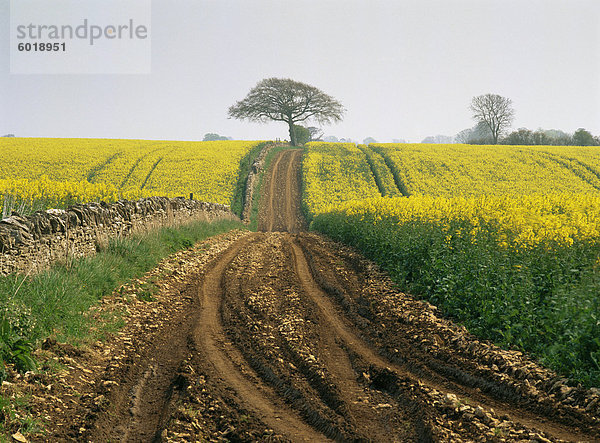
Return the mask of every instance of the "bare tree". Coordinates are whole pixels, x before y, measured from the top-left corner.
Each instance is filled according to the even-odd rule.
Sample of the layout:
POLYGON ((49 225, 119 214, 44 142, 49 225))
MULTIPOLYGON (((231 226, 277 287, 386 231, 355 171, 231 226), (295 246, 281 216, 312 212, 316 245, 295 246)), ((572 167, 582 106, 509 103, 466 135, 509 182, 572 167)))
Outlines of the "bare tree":
POLYGON ((296 146, 296 138, 294 127, 297 123, 311 119, 323 124, 329 124, 333 122, 341 121, 345 110, 341 103, 313 86, 289 79, 269 78, 260 81, 248 94, 245 98, 229 108, 228 112, 229 116, 238 119, 248 119, 249 121, 266 122, 270 120, 286 122, 288 124, 291 144, 296 146))
POLYGON ((508 98, 495 94, 485 94, 473 98, 471 103, 470 108, 473 113, 473 118, 487 126, 492 134, 493 144, 497 144, 499 136, 503 131, 511 125, 514 117, 514 111, 512 107, 512 101, 508 98))

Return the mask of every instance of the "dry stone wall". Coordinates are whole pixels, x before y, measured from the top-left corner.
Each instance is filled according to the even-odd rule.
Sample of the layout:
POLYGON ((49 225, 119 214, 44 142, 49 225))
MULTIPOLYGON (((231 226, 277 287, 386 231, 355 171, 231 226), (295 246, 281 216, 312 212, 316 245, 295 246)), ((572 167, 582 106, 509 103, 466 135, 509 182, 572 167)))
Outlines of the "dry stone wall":
POLYGON ((254 194, 260 174, 263 170, 265 166, 265 158, 272 148, 283 145, 280 143, 277 144, 268 142, 260 152, 254 161, 249 172, 246 184, 246 188, 244 198, 244 204, 241 217, 242 221, 247 224, 250 222, 254 194))
POLYGON ((66 210, 55 210, 39 211, 30 216, 24 217, 14 214, 0 221, 0 274, 4 275, 15 272, 30 273, 44 269, 54 262, 65 261, 94 253, 107 243, 109 239, 162 226, 172 226, 195 220, 237 219, 228 206, 179 198, 152 197, 134 201, 124 200, 109 204, 103 202, 72 206, 66 210))

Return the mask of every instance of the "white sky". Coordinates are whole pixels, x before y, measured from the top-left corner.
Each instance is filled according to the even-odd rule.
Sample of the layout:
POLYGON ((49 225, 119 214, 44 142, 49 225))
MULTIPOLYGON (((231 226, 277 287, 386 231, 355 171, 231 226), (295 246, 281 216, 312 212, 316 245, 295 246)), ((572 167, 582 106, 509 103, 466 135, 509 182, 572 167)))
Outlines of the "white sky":
POLYGON ((11 75, 9 65, 9 0, 0 0, 0 134, 14 133, 18 136, 83 137, 200 140, 207 131, 242 139, 262 139, 287 138, 287 127, 283 123, 261 124, 227 119, 227 108, 242 98, 260 80, 267 77, 287 77, 313 85, 340 100, 348 110, 343 122, 325 128, 325 134, 362 141, 367 135, 384 142, 397 138, 417 142, 432 134, 452 135, 474 124, 468 108, 472 96, 492 92, 512 98, 516 114, 513 127, 554 128, 572 132, 581 126, 600 136, 600 0, 405 0, 393 1, 353 0, 152 0, 152 74, 144 75, 11 75))

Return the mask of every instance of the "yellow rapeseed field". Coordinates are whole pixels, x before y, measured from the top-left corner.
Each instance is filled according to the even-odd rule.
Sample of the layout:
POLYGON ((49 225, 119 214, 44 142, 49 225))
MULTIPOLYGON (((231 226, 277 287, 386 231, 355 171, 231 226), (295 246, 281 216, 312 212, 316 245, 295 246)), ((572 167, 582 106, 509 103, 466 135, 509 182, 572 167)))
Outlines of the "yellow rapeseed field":
POLYGON ((393 166, 395 173, 409 195, 418 194, 451 196, 462 195, 495 194, 522 194, 552 192, 594 192, 600 190, 600 150, 596 147, 524 146, 495 146, 427 144, 372 144, 372 148, 383 155, 393 166))
POLYGON ((24 202, 45 202, 49 205, 59 205, 97 200, 113 201, 120 198, 138 198, 144 196, 187 196, 192 192, 197 199, 230 205, 236 182, 240 160, 260 142, 250 141, 230 141, 194 142, 94 139, 6 138, 1 138, 0 143, 0 205, 8 199, 24 202))
POLYGON ((2 199, 0 203, 0 211, 4 206, 8 205, 13 209, 23 213, 22 208, 33 210, 42 210, 48 208, 63 208, 79 202, 102 201, 112 202, 121 198, 136 199, 141 197, 141 192, 132 188, 125 190, 120 190, 110 184, 102 183, 91 183, 85 180, 79 181, 68 180, 62 181, 54 181, 42 176, 39 180, 21 179, 0 179, 0 195, 2 199))
POLYGON ((459 197, 413 196, 409 198, 375 198, 351 201, 326 207, 323 212, 335 213, 347 216, 358 216, 359 221, 374 224, 386 220, 397 225, 417 220, 447 227, 453 221, 465 221, 472 227, 470 232, 461 234, 468 235, 474 238, 482 227, 488 230, 493 229, 497 235, 497 240, 506 248, 510 239, 511 246, 526 248, 550 241, 560 245, 571 245, 575 241, 587 240, 600 238, 600 194, 585 194, 554 193, 550 194, 531 194, 517 197, 509 195, 499 196, 487 195, 459 197))
POLYGON ((360 212, 372 220, 392 219, 400 224, 417 218, 440 222, 458 219, 469 220, 473 223, 496 223, 499 230, 518 232, 516 241, 520 244, 536 244, 542 239, 554 238, 563 243, 572 242, 573 237, 586 238, 599 237, 600 149, 596 147, 522 146, 494 146, 419 144, 371 144, 368 148, 351 144, 312 143, 307 145, 307 153, 304 160, 305 204, 311 215, 331 211, 360 212), (396 181, 410 198, 379 198, 384 192, 388 195, 400 195, 400 189, 390 190, 394 184, 389 178, 384 185, 382 178, 390 176, 390 169, 396 176, 396 181), (381 158, 371 158, 370 168, 366 156, 371 150, 381 158), (375 173, 379 176, 379 190, 375 182, 375 173))
POLYGON ((352 200, 379 196, 380 193, 364 153, 352 143, 331 143, 313 142, 306 145, 302 168, 304 184, 303 189, 303 195, 304 203, 310 214, 318 213, 329 204, 352 200))
MULTIPOLYGON (((305 176, 306 207, 313 211, 311 227, 335 239, 355 246, 389 272, 400 288, 425 298, 438 306, 443 312, 464 323, 471 332, 505 345, 518 347, 531 353, 558 372, 588 386, 600 386, 600 325, 598 321, 600 280, 600 149, 596 147, 427 145, 399 145, 373 144, 368 147, 384 158, 370 158, 371 173, 378 178, 379 192, 391 196, 389 173, 394 175, 394 183, 403 197, 361 198, 374 192, 366 176, 360 181, 350 181, 338 172, 341 159, 321 155, 305 176), (339 186, 318 189, 323 177, 339 186)), ((347 162, 361 163, 354 153, 347 162)))

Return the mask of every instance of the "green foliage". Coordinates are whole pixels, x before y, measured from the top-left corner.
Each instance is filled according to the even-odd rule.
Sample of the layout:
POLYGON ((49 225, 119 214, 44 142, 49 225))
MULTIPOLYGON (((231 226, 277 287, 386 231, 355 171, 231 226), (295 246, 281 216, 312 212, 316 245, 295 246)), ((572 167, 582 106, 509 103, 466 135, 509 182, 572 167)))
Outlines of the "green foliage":
POLYGON ((0 363, 2 366, 0 376, 1 380, 5 378, 4 366, 4 362, 14 364, 17 369, 24 372, 36 369, 36 364, 32 357, 33 343, 25 338, 19 335, 17 331, 12 327, 8 320, 4 319, 0 319, 0 363))
POLYGON ((582 128, 578 128, 573 135, 573 144, 577 146, 592 146, 597 144, 596 141, 591 133, 582 128))
POLYGON ((507 145, 549 145, 562 146, 573 145, 573 137, 565 132, 558 130, 545 130, 540 128, 534 132, 526 128, 520 128, 517 130, 512 132, 502 139, 501 143, 507 145))
POLYGON ((377 221, 327 212, 315 217, 311 226, 336 240, 356 246, 390 273, 401 289, 419 295, 441 308, 444 313, 464 324, 471 332, 505 346, 515 346, 535 355, 545 364, 575 381, 590 386, 600 386, 600 296, 600 266, 598 262, 599 241, 577 241, 569 247, 544 242, 528 249, 500 246, 495 236, 498 226, 488 226, 472 236, 470 222, 456 219, 448 228, 429 222, 417 220, 399 225, 385 220, 377 221))
POLYGON ((294 125, 295 139, 297 147, 298 146, 302 146, 310 141, 311 136, 310 132, 307 128, 300 125, 294 125))
POLYGON ((22 371, 34 370, 36 366, 31 355, 33 348, 33 342, 28 339, 35 326, 35 321, 32 317, 30 308, 20 302, 11 298, 3 301, 0 310, 0 380, 4 379, 6 375, 4 368, 4 363, 9 363, 14 364, 16 368, 22 371))
POLYGON ((251 166, 261 151, 268 142, 264 142, 257 145, 253 148, 244 156, 240 162, 238 170, 238 177, 236 182, 236 186, 231 204, 231 211, 240 217, 241 217, 244 205, 244 201, 246 190, 247 181, 251 166))
POLYGON ((501 142, 502 144, 511 145, 534 145, 534 135, 532 131, 526 128, 520 128, 517 130, 512 132, 502 139, 501 142))

